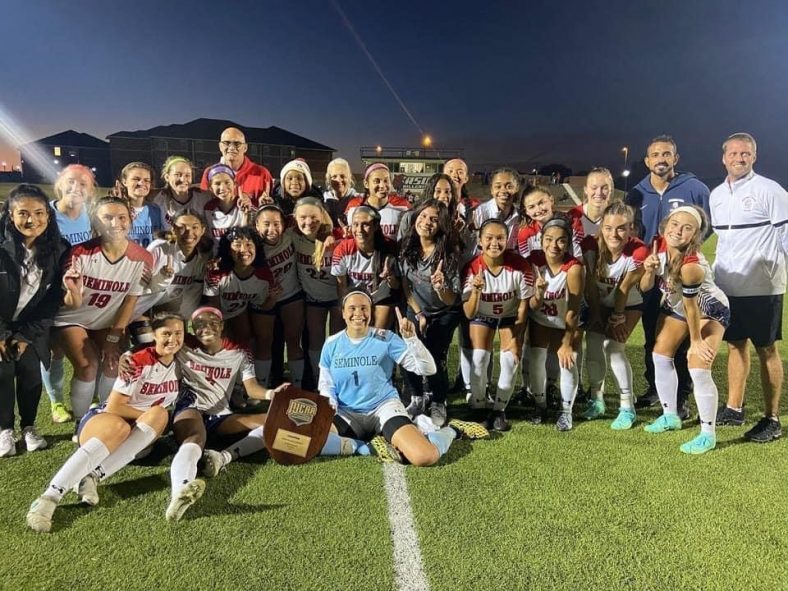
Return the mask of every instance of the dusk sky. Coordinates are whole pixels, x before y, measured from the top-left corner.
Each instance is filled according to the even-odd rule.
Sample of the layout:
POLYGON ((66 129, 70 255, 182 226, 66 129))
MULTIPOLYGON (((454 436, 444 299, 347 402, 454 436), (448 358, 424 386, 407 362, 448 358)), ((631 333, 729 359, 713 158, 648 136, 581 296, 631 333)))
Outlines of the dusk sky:
MULTIPOLYGON (((0 9, 0 131, 11 123, 25 128, 31 140, 72 128, 104 139, 109 133, 183 122, 199 117, 230 119, 249 126, 278 126, 331 146, 357 164, 360 145, 417 146, 423 129, 432 136, 437 147, 463 148, 474 170, 510 163, 529 170, 531 166, 562 161, 577 170, 600 164, 622 169, 621 146, 631 146, 631 156, 641 157, 650 136, 670 132, 680 145, 681 167, 713 183, 721 179, 720 144, 729 133, 748 130, 758 139, 757 171, 788 184, 786 97, 788 93, 788 8, 783 0, 745 2, 667 0, 660 2, 604 1, 453 2, 403 1, 378 3, 349 0, 190 2, 161 0, 136 2, 1 0, 0 9), (339 14, 343 12, 416 122, 407 116, 339 14)), ((0 138, 0 159, 16 164, 19 158, 8 138, 0 138)))

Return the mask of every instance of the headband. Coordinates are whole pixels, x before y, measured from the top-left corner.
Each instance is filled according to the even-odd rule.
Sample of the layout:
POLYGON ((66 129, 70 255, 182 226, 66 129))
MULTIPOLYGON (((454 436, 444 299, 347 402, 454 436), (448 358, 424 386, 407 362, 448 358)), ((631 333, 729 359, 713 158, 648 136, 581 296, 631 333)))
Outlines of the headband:
POLYGON ((381 219, 380 213, 375 209, 367 205, 362 205, 355 208, 351 217, 351 224, 352 222, 352 218, 355 217, 356 213, 365 213, 369 215, 374 220, 379 223, 381 219))
POLYGON ((315 197, 310 196, 306 196, 298 199, 295 204, 295 208, 302 206, 309 205, 319 207, 322 209, 325 209, 322 201, 315 197))
POLYGON ((565 218, 559 217, 553 217, 545 223, 542 229, 542 235, 548 229, 554 227, 559 227, 566 232, 571 239, 572 229, 569 223, 565 218))
POLYGON ((200 315, 204 313, 208 313, 212 314, 216 316, 221 320, 223 320, 223 316, 222 312, 218 309, 214 307, 208 306, 204 306, 196 309, 193 313, 191 317, 192 322, 200 315))
POLYGON ((478 230, 480 236, 481 233, 486 226, 493 224, 497 224, 502 226, 507 229, 508 233, 508 228, 505 223, 505 222, 500 219, 496 217, 491 217, 493 218, 489 218, 482 222, 478 230))
POLYGON ((343 297, 342 302, 342 307, 344 308, 345 303, 350 296, 357 295, 363 295, 369 302, 372 306, 372 299, 370 295, 364 291, 360 290, 355 290, 348 293, 343 297))
POLYGON ((703 227, 702 217, 696 208, 689 206, 681 206, 674 209, 669 213, 668 217, 672 217, 675 213, 686 213, 690 215, 695 219, 697 223, 699 228, 703 227))
POLYGON ((364 180, 365 182, 373 171, 380 170, 385 170, 390 173, 390 171, 386 164, 380 162, 376 162, 368 166, 364 174, 364 180))
POLYGON ((224 164, 216 164, 208 169, 207 180, 210 182, 212 178, 218 174, 223 173, 228 174, 234 181, 235 177, 235 171, 230 167, 224 164))

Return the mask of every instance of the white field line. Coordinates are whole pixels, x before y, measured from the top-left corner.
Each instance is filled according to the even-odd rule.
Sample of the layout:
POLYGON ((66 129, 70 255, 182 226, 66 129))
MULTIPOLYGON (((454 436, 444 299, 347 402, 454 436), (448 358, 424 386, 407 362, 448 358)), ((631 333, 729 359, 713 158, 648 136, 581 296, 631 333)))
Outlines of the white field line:
POLYGON ((429 585, 424 569, 405 476, 404 466, 394 463, 384 465, 384 477, 386 493, 388 504, 388 513, 393 545, 393 553, 395 573, 395 586, 398 591, 429 591, 429 585))

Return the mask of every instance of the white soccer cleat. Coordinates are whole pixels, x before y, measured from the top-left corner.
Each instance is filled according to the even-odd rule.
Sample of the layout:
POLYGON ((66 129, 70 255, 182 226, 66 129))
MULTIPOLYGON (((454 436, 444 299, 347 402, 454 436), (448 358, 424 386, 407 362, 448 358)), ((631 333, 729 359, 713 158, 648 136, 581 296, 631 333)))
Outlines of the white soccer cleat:
POLYGON ((11 429, 5 429, 0 432, 0 457, 8 457, 16 455, 16 442, 13 430, 11 429))
POLYGON ((203 494, 206 486, 205 481, 199 479, 195 479, 184 486, 171 501, 166 511, 165 516, 168 521, 179 521, 188 508, 194 504, 203 494))
POLYGON ((31 452, 47 448, 47 441, 41 436, 37 434, 34 426, 28 426, 23 429, 23 438, 28 452, 31 452))
POLYGON ((42 495, 32 503, 26 517, 26 523, 32 530, 41 533, 46 533, 50 532, 52 524, 52 516, 57 506, 58 502, 48 496, 42 495))
POLYGON ((203 460, 204 464, 203 469, 203 474, 208 478, 215 478, 224 469, 227 464, 223 453, 215 450, 205 449, 203 452, 203 460))
POLYGON ((82 479, 77 486, 76 492, 82 503, 91 506, 96 506, 99 502, 99 497, 97 489, 98 482, 98 478, 94 472, 91 472, 82 479))

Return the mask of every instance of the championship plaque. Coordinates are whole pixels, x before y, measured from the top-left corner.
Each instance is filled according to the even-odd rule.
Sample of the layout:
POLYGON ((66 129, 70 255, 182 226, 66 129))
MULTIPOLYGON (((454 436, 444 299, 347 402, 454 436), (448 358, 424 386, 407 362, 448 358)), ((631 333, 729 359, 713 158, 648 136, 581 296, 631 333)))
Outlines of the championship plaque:
POLYGON ((264 440, 265 446, 271 457, 278 463, 287 465, 304 463, 316 456, 325 444, 334 416, 334 411, 326 397, 290 386, 283 391, 276 394, 270 404, 264 428, 264 440))

